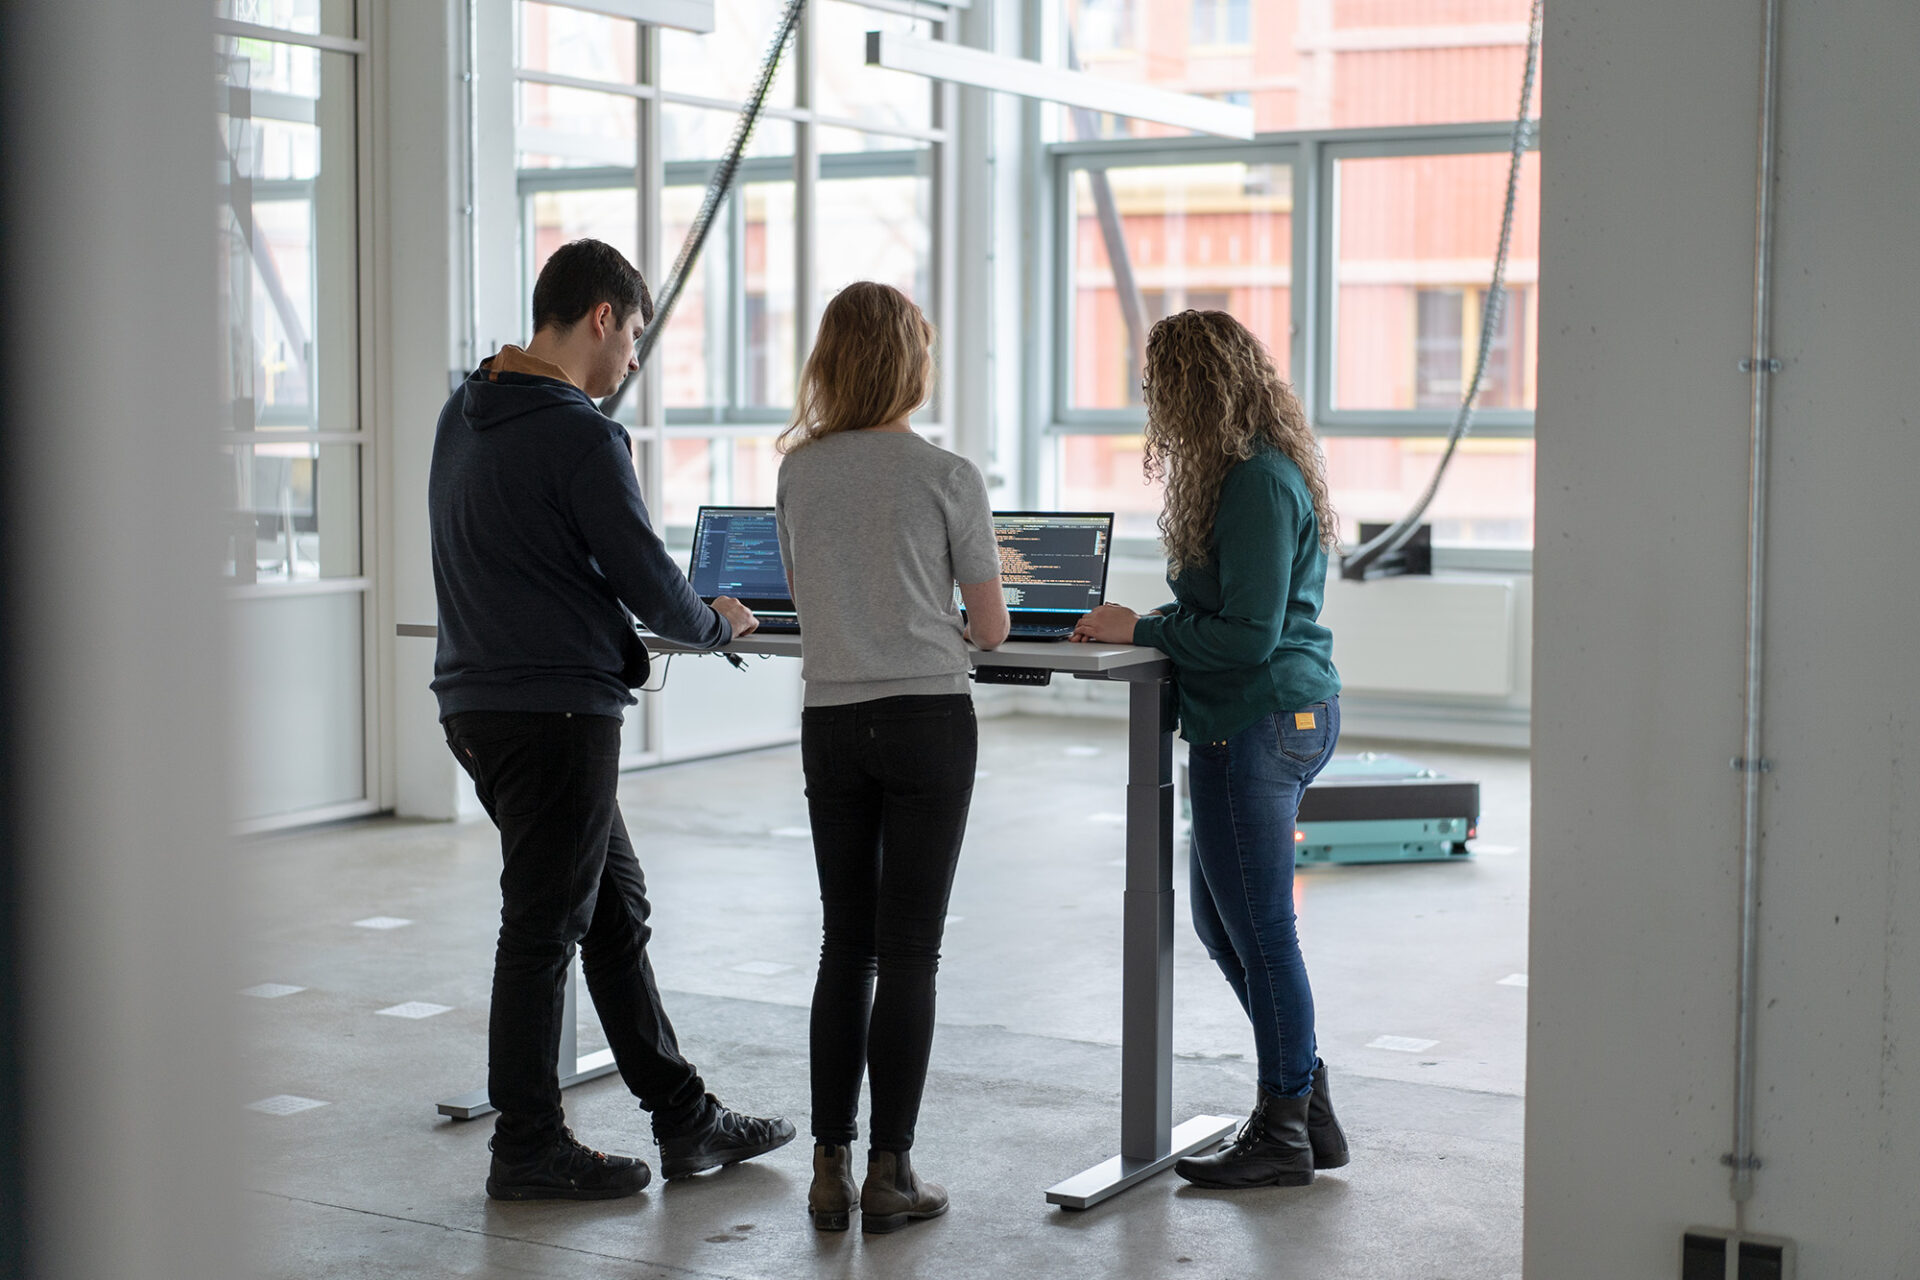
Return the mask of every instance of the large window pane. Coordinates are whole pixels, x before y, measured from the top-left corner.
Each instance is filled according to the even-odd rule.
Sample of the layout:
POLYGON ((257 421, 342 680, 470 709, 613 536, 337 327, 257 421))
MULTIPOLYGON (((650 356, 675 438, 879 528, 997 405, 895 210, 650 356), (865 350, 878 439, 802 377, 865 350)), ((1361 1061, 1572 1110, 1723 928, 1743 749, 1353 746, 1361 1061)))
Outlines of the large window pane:
POLYGON ((240 581, 281 583, 360 576, 362 570, 359 533, 359 447, 354 445, 320 445, 307 441, 226 446, 221 452, 221 464, 227 475, 228 508, 235 520, 228 542, 227 576, 240 581))
MULTIPOLYGON (((1434 543, 1480 547, 1529 547, 1533 540, 1534 480, 1534 441, 1522 439, 1467 439, 1461 442, 1424 520, 1432 525, 1434 543)), ((1426 489, 1445 446, 1444 438, 1325 437, 1330 491, 1345 541, 1356 540, 1360 523, 1388 523, 1403 518, 1426 489)))
MULTIPOLYGON (((1337 186, 1333 405, 1340 409, 1451 409, 1457 407, 1473 370, 1502 211, 1509 160, 1505 154, 1344 159, 1335 164, 1337 186)), ((1482 409, 1532 409, 1537 328, 1539 170, 1537 153, 1528 153, 1523 164, 1506 278, 1509 290, 1478 401, 1482 409)))
POLYGON ((822 181, 817 188, 817 227, 816 266, 821 304, 846 285, 858 280, 872 280, 896 286, 928 311, 932 308, 931 217, 931 179, 925 176, 905 175, 822 181))
MULTIPOLYGON (((662 28, 660 34, 662 85, 666 90, 705 98, 741 102, 750 93, 785 7, 784 0, 715 0, 715 32, 702 35, 662 28)), ((790 106, 794 103, 793 48, 789 44, 766 100, 769 105, 790 106)))
MULTIPOLYGON (((686 161, 717 161, 726 153, 739 119, 738 111, 710 109, 667 103, 662 108, 662 154, 667 163, 686 161)), ((791 122, 763 117, 756 121, 754 131, 743 154, 748 158, 781 157, 794 155, 794 130, 791 122)))
POLYGON ((637 100, 627 96, 535 83, 516 83, 516 139, 520 168, 634 168, 637 162, 637 100))
MULTIPOLYGON (((1065 0, 1062 11, 1080 68, 1094 75, 1215 97, 1253 107, 1257 131, 1445 123, 1505 119, 1513 112, 1524 67, 1529 0, 1334 0, 1299 4, 1272 0, 1065 0)), ((1127 118, 1080 115, 1058 108, 1054 124, 1060 137, 1114 136, 1163 137, 1184 132, 1127 118)))
POLYGON ((932 124, 932 83, 926 77, 865 65, 865 32, 882 31, 931 39, 931 23, 836 0, 817 0, 812 9, 818 65, 815 108, 824 115, 854 121, 872 128, 905 127, 925 129, 932 124))
POLYGON ((730 434, 710 437, 669 437, 665 442, 665 471, 661 521, 668 525, 693 525, 700 505, 773 505, 779 460, 772 436, 743 436, 730 434))
POLYGON ((223 379, 232 408, 222 428, 245 430, 348 431, 358 430, 356 174, 354 164, 354 69, 352 57, 264 41, 221 38, 215 42, 225 110, 216 118, 222 200, 218 209, 221 319, 224 332, 223 379))
POLYGON ((1148 484, 1142 472, 1144 438, 1136 434, 1071 434, 1058 437, 1055 508, 1067 511, 1113 511, 1116 517, 1114 532, 1117 537, 1158 537, 1156 524, 1162 508, 1165 487, 1159 483, 1148 484))
POLYGON ((1140 363, 1147 329, 1159 318, 1187 308, 1229 310, 1265 342, 1283 376, 1289 368, 1291 295, 1292 169, 1284 164, 1223 163, 1078 171, 1074 176, 1074 215, 1069 246, 1072 356, 1066 403, 1072 408, 1116 408, 1140 404, 1140 363), (1140 298, 1141 324, 1137 333, 1122 303, 1113 257, 1124 253, 1140 298), (1121 234, 1111 251, 1101 215, 1097 176, 1104 173, 1121 234))
POLYGON ((518 64, 521 68, 586 79, 629 84, 636 83, 637 55, 637 24, 631 20, 560 6, 524 0, 519 5, 518 64))

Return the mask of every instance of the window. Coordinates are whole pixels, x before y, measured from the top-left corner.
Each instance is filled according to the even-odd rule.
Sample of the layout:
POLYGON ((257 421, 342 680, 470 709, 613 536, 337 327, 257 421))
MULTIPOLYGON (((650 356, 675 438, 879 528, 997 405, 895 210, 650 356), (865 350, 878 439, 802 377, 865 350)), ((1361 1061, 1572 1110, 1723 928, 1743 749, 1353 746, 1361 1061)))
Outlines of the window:
POLYGON ((1251 0, 1192 0, 1190 40, 1194 46, 1243 46, 1251 43, 1249 5, 1251 0))
POLYGON ((1109 168, 1089 165, 1074 171, 1067 256, 1070 306, 1067 319, 1069 356, 1059 415, 1072 420, 1078 411, 1120 409, 1140 405, 1140 368, 1147 328, 1164 316, 1188 308, 1230 310, 1266 342, 1283 374, 1288 367, 1292 244, 1292 170, 1287 163, 1236 161, 1109 168), (1137 327, 1126 291, 1129 283, 1140 305, 1137 327))
POLYGON ((223 412, 214 426, 213 464, 219 468, 226 507, 224 570, 230 586, 237 741, 231 818, 254 830, 363 814, 377 808, 366 746, 367 725, 378 721, 377 688, 366 679, 365 659, 375 612, 370 609, 361 452, 368 441, 361 410, 360 111, 361 42, 354 37, 355 6, 314 0, 217 0, 215 31, 218 255, 217 316, 221 329, 223 412))
MULTIPOLYGON (((1327 421, 1338 426, 1341 410, 1361 413, 1368 424, 1383 424, 1382 411, 1429 410, 1428 425, 1451 420, 1477 359, 1481 312, 1493 267, 1509 161, 1503 152, 1477 154, 1423 154, 1336 158, 1333 165, 1336 237, 1333 259, 1333 373, 1327 421)), ((1531 155, 1523 162, 1512 242, 1506 272, 1507 294, 1478 402, 1483 413, 1532 409, 1533 290, 1538 278, 1538 163, 1531 155)))

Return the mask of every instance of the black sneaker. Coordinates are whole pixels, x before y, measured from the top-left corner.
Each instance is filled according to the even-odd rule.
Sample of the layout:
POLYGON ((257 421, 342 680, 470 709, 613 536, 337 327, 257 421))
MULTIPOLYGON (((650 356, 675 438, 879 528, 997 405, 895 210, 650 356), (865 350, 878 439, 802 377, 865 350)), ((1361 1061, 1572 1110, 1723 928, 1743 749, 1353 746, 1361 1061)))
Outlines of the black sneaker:
POLYGON ((660 1146, 662 1177, 672 1180, 747 1160, 776 1149, 791 1141, 797 1135, 794 1126, 783 1118, 761 1119, 730 1111, 710 1094, 706 1095, 704 1119, 672 1135, 655 1134, 660 1146))
POLYGON ((650 1183, 651 1169, 638 1158, 605 1154, 589 1148, 575 1140, 570 1130, 563 1129, 561 1139, 529 1156, 511 1161, 494 1154, 485 1190, 494 1199, 516 1201, 543 1199, 595 1200, 617 1198, 635 1194, 650 1183))

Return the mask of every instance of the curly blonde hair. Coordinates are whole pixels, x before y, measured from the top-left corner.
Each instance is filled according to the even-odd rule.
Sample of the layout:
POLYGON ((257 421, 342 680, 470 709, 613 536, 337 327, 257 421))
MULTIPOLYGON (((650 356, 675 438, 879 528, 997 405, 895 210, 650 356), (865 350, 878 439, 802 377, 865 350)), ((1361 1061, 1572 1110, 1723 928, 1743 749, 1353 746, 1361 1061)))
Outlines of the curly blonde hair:
POLYGON ((813 348, 801 372, 793 417, 776 441, 779 452, 786 455, 828 435, 883 425, 906 417, 928 401, 935 373, 931 349, 936 333, 917 305, 897 288, 873 281, 858 281, 840 290, 824 308, 813 348))
POLYGON ((1326 485, 1324 455, 1295 394, 1279 375, 1266 347, 1243 325, 1226 312, 1186 310, 1158 321, 1148 335, 1143 386, 1147 416, 1143 469, 1149 480, 1165 480, 1165 503, 1158 523, 1168 555, 1170 576, 1177 578, 1186 567, 1208 564, 1213 554, 1213 528, 1224 478, 1234 465, 1252 457, 1264 440, 1297 464, 1311 495, 1320 543, 1330 551, 1337 542, 1338 528, 1326 485))

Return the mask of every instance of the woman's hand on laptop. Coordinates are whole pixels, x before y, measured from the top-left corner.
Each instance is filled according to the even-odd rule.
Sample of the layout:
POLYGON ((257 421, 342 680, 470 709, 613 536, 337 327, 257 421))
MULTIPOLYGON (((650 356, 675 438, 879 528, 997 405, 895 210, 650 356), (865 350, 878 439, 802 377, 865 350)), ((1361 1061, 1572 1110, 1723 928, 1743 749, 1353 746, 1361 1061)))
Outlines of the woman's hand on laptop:
POLYGON ((741 638, 750 634, 758 628, 758 620, 752 611, 732 597, 719 596, 712 601, 712 608, 729 622, 735 639, 741 638))
POLYGON ((1082 616, 1069 639, 1075 642, 1086 643, 1131 644, 1138 615, 1132 610, 1118 604, 1104 604, 1082 616))

